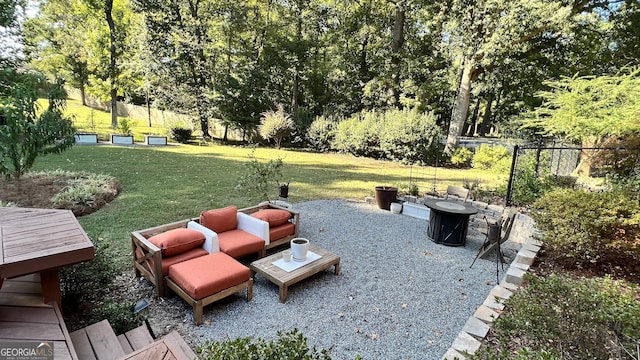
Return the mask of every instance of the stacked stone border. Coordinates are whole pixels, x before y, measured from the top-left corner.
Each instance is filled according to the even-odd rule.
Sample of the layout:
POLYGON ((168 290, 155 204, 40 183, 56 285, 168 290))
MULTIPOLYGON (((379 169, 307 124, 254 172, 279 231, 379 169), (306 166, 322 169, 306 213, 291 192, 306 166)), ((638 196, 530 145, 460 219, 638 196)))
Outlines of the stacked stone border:
MULTIPOLYGON (((441 359, 446 360, 463 360, 477 352, 481 346, 493 323, 504 310, 504 301, 521 289, 524 275, 533 264, 542 244, 537 239, 540 233, 531 217, 521 213, 517 213, 508 241, 522 244, 514 259, 510 264, 505 274, 498 285, 494 286, 484 301, 469 318, 455 340, 441 359)), ((471 218, 474 228, 479 228, 486 233, 486 222, 482 219, 486 217, 493 221, 499 221, 506 210, 503 206, 452 196, 447 196, 448 200, 457 201, 478 208, 479 214, 471 218)), ((410 196, 404 196, 401 200, 412 203, 422 204, 425 200, 410 196)), ((375 199, 369 197, 365 199, 367 203, 375 203, 375 199)), ((429 199, 436 199, 439 197, 425 196, 429 199)))

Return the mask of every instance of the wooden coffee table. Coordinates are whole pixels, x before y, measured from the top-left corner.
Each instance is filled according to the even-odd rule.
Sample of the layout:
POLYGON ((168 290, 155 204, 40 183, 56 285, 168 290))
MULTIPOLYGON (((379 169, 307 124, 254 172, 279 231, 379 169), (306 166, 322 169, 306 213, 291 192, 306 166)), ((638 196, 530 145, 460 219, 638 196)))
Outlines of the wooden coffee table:
POLYGON ((256 273, 263 276, 280 287, 280 302, 285 303, 288 295, 288 287, 319 272, 334 266, 335 275, 340 275, 340 257, 335 254, 317 246, 310 244, 309 250, 321 256, 321 258, 314 261, 290 272, 284 270, 273 264, 274 261, 281 259, 282 251, 250 263, 252 278, 256 273))

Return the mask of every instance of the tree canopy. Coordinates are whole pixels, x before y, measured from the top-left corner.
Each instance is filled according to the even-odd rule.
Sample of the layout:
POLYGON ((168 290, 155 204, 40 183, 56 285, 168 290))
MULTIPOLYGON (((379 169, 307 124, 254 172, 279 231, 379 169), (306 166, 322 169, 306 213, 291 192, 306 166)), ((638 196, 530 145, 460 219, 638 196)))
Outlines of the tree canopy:
POLYGON ((261 114, 281 103, 300 129, 304 129, 307 119, 325 115, 345 119, 359 112, 409 108, 434 115, 439 126, 449 134, 447 152, 453 150, 460 135, 495 135, 516 134, 520 131, 514 119, 543 104, 540 95, 549 90, 552 82, 569 77, 612 75, 627 66, 640 66, 640 1, 636 0, 442 0, 431 2, 408 0, 350 0, 331 2, 320 0, 282 0, 230 2, 219 0, 179 1, 113 0, 111 28, 103 10, 109 1, 91 0, 44 0, 38 17, 24 26, 29 64, 52 76, 64 76, 68 83, 95 93, 108 94, 114 85, 120 98, 133 100, 150 99, 160 108, 169 108, 192 116, 205 136, 211 135, 226 138, 226 134, 209 134, 209 121, 219 121, 248 135, 257 131, 261 114))
POLYGON ((590 137, 604 139, 613 136, 623 137, 635 133, 640 133, 640 67, 636 69, 615 75, 592 76, 565 78, 559 80, 544 82, 552 90, 540 92, 539 96, 545 101, 525 122, 525 127, 538 128, 545 135, 559 136, 577 140, 583 140, 590 137))

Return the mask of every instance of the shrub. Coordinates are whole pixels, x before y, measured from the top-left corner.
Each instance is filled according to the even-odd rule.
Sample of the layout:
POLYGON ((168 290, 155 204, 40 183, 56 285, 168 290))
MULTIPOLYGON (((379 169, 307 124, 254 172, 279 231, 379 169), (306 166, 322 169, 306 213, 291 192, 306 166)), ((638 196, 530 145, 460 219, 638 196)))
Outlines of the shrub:
POLYGON ((77 206, 93 206, 98 196, 107 191, 109 186, 115 182, 115 178, 108 175, 85 173, 75 173, 69 172, 64 175, 71 177, 66 183, 68 186, 62 191, 54 196, 51 201, 56 208, 60 208, 71 209, 77 206))
POLYGON ((440 129, 435 122, 435 118, 431 113, 421 113, 415 110, 389 110, 385 112, 369 111, 363 111, 339 122, 335 129, 335 135, 331 144, 331 148, 338 151, 347 152, 357 156, 365 156, 377 158, 386 158, 411 163, 434 163, 438 154, 440 145, 438 141, 441 135, 440 129))
POLYGON ((511 155, 507 147, 482 144, 476 149, 472 162, 472 167, 476 169, 485 170, 490 170, 499 173, 508 173, 511 165, 511 155))
POLYGON ((307 132, 307 139, 309 144, 313 149, 321 151, 328 151, 331 147, 331 143, 334 139, 335 133, 336 122, 328 117, 320 116, 315 119, 311 124, 307 132))
POLYGON ((199 359, 206 360, 249 360, 268 359, 291 360, 331 360, 325 349, 319 350, 315 348, 309 348, 306 338, 296 329, 289 332, 278 332, 278 338, 273 341, 269 341, 259 338, 254 341, 250 338, 239 338, 232 340, 228 340, 221 342, 211 342, 207 340, 205 343, 197 347, 196 351, 199 359))
POLYGON ((494 322, 495 333, 502 349, 488 349, 484 352, 479 352, 475 359, 553 359, 557 358, 576 359, 631 359, 627 352, 636 353, 640 334, 640 303, 634 299, 638 296, 637 288, 620 281, 615 281, 608 278, 595 278, 575 280, 565 276, 552 275, 546 279, 529 275, 525 278, 529 285, 508 299, 505 304, 508 310, 494 322), (518 356, 508 353, 506 349, 513 349, 513 344, 517 344, 518 356))
POLYGON ((78 305, 99 294, 106 290, 113 279, 119 274, 119 270, 113 262, 112 258, 109 254, 110 245, 101 238, 92 239, 95 249, 95 257, 91 260, 60 269, 60 276, 63 306, 71 311, 75 311, 78 305))
POLYGON ((121 135, 132 135, 132 128, 135 124, 135 121, 132 120, 128 118, 121 118, 119 121, 118 125, 118 129, 121 135))
POLYGON ((171 138, 180 143, 186 144, 187 143, 191 140, 192 135, 192 131, 191 129, 175 127, 170 129, 171 138))
POLYGON ((295 128, 295 124, 291 116, 284 111, 284 107, 280 104, 277 108, 277 111, 270 110, 262 113, 261 121, 258 130, 261 137, 267 140, 273 140, 277 148, 281 148, 281 141, 291 133, 295 128))
POLYGON ((454 150, 450 160, 452 166, 459 168, 467 168, 471 166, 473 159, 474 154, 472 150, 468 148, 464 147, 459 147, 454 150))
POLYGON ((380 147, 387 158, 407 163, 422 163, 426 162, 431 163, 435 160, 435 154, 438 142, 442 134, 432 113, 419 113, 417 109, 409 110, 389 110, 381 114, 381 118, 377 120, 380 125, 376 128, 379 130, 380 147))
POLYGON ((379 150, 380 142, 376 128, 378 123, 377 119, 377 115, 375 111, 364 111, 347 119, 340 121, 336 127, 335 136, 331 144, 332 149, 343 152, 346 152, 358 156, 372 156, 379 155, 379 150))
POLYGON ((545 232, 543 240, 548 254, 568 264, 582 267, 605 261, 614 261, 622 259, 637 261, 640 257, 640 206, 636 198, 630 198, 626 191, 616 191, 592 193, 578 190, 561 189, 549 192, 533 204, 536 209, 532 214, 539 228, 545 232))

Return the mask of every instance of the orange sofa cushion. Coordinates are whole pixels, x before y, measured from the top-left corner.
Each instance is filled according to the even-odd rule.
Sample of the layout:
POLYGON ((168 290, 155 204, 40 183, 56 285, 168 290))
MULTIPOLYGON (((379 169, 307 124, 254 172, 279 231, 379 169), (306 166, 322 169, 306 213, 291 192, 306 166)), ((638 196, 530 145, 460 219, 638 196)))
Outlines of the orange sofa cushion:
POLYGON ((279 226, 270 228, 269 231, 270 240, 272 241, 280 239, 286 236, 291 235, 295 233, 295 225, 291 223, 287 222, 287 223, 279 226))
MULTIPOLYGON (((182 262, 210 254, 204 249, 199 247, 174 256, 166 257, 162 257, 162 276, 167 276, 170 266, 182 262)), ((149 260, 150 266, 154 266, 154 262, 152 258, 149 260)))
POLYGON ((253 253, 257 253, 265 247, 265 241, 259 237, 244 231, 235 229, 218 234, 218 238, 220 249, 221 251, 234 258, 239 258, 253 253))
POLYGON ((218 234, 227 231, 236 229, 237 225, 237 206, 232 205, 224 208, 212 210, 203 211, 200 216, 200 224, 212 230, 218 234))
POLYGON ((275 227, 283 224, 287 222, 292 216, 288 211, 280 209, 264 209, 251 214, 252 217, 268 222, 270 227, 275 227))
POLYGON ((201 247, 205 240, 205 235, 199 231, 187 228, 176 228, 153 236, 148 239, 149 241, 161 249, 163 256, 174 256, 197 247, 201 247))
POLYGON ((246 267, 228 255, 223 253, 218 252, 212 254, 176 264, 169 268, 169 278, 171 279, 195 300, 199 300, 246 281, 250 279, 250 270, 246 267))

